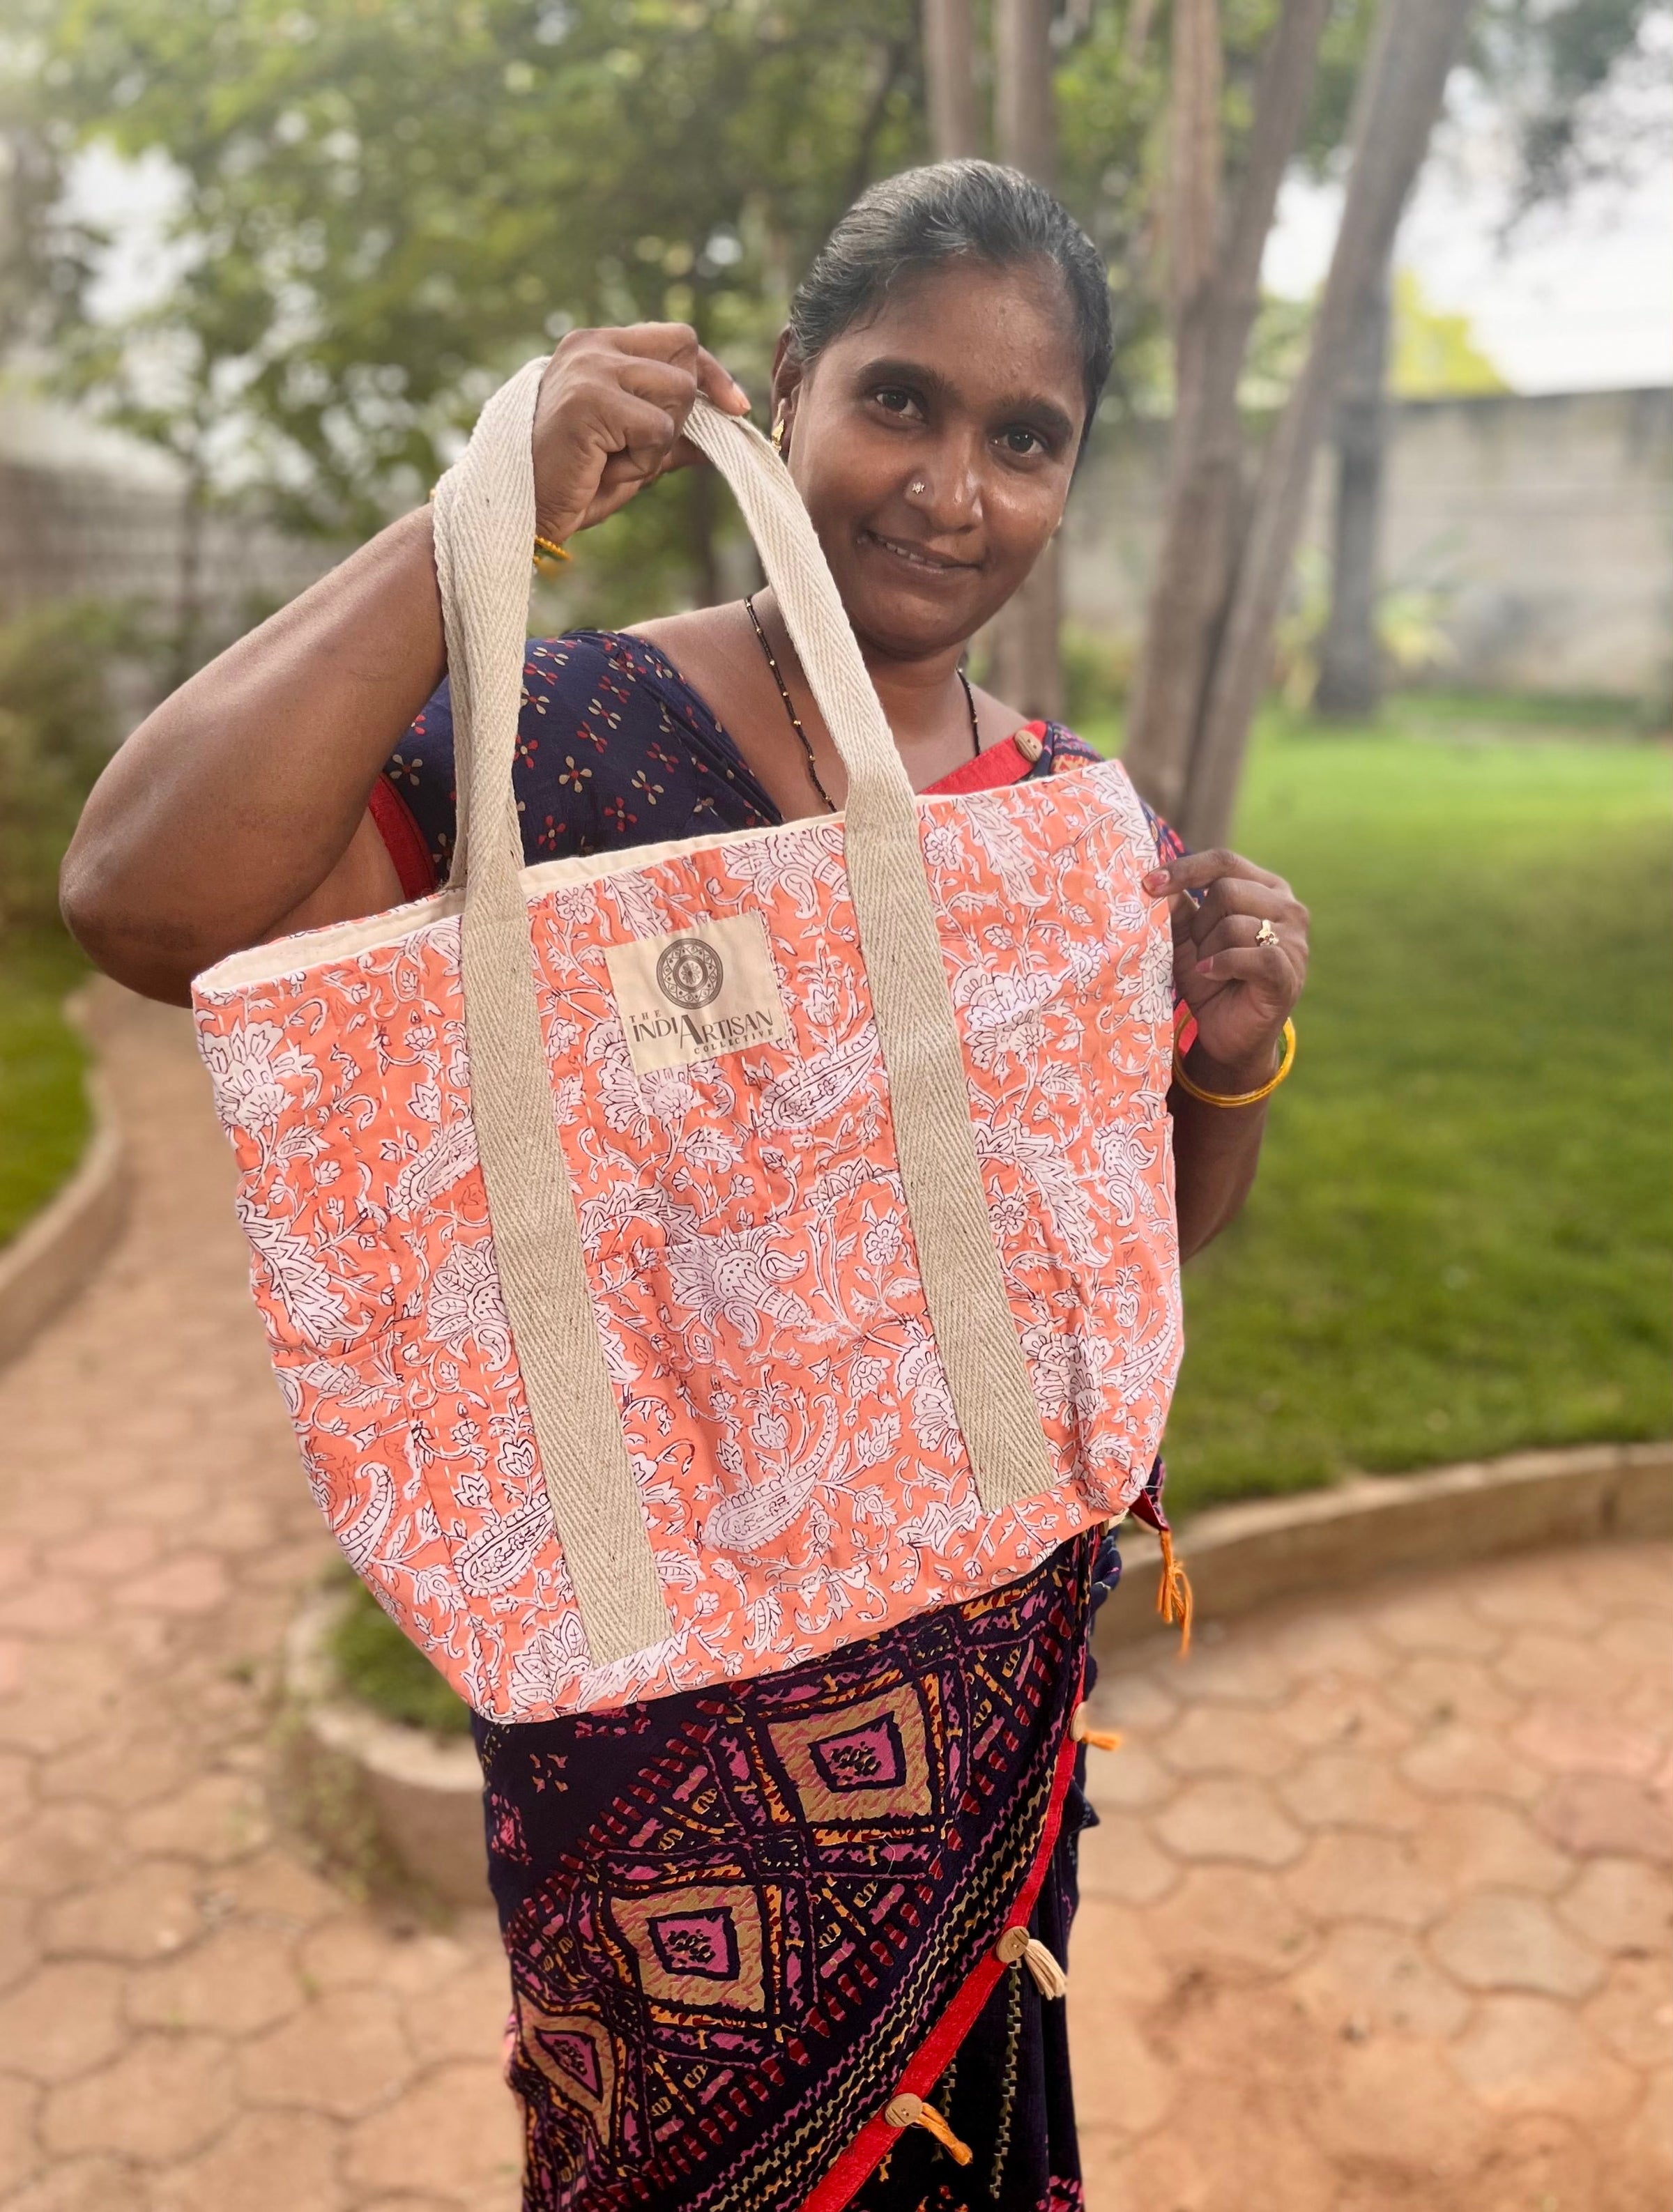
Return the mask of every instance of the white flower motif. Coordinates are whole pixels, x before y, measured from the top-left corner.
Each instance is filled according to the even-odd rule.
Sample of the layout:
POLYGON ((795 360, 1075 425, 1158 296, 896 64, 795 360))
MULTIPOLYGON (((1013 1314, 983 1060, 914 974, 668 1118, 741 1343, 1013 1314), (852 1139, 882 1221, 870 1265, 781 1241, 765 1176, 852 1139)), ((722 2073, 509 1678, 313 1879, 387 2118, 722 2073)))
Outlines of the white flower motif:
POLYGON ((508 1365, 512 1355, 509 1326, 502 1299, 490 1241, 471 1243, 456 1243, 433 1279, 427 1308, 428 1333, 432 1340, 446 1345, 462 1358, 468 1341, 473 1340, 487 1365, 496 1372, 508 1365))

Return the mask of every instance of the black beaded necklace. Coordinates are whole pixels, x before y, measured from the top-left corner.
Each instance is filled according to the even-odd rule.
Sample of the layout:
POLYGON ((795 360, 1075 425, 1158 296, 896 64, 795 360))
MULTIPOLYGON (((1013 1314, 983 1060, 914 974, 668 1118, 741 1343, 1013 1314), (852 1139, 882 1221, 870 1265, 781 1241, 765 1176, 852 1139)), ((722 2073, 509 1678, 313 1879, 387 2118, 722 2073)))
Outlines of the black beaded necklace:
MULTIPOLYGON (((775 679, 789 720, 802 750, 811 782, 829 811, 837 811, 818 774, 811 743, 794 705, 783 676, 755 608, 752 593, 746 596, 744 603, 758 642, 775 679)), ((972 689, 962 667, 957 671, 965 696, 972 739, 972 757, 979 757, 981 750, 980 732, 972 689)))

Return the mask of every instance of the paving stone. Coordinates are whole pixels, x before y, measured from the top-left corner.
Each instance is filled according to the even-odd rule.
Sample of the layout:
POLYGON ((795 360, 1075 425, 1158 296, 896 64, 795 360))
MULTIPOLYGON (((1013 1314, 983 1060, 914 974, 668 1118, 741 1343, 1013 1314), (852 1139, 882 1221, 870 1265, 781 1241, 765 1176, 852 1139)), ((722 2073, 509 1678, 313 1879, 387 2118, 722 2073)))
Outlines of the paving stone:
POLYGON ((1282 1812, 1268 1790, 1246 1780, 1214 1778, 1188 1783, 1152 1822, 1155 1834, 1177 1856, 1189 1861, 1215 1860, 1268 1867, 1282 1866, 1298 1858, 1305 1846, 1304 1834, 1282 1812))
POLYGON ((1309 2112, 1309 2129, 1320 2146, 1341 2161, 1375 2161, 1434 2180, 1462 2177, 1476 2163, 1488 2132, 1482 2115, 1457 2096, 1444 2051, 1418 2038, 1387 2033, 1341 2045, 1334 2070, 1309 2112))
POLYGON ((111 2065, 51 2092, 40 2130, 46 2148, 59 2154, 102 2153, 155 2164, 186 2158, 209 2144, 234 2116, 234 2100, 226 2045, 212 2035, 143 2035, 130 2042, 122 2057, 111 2065))
POLYGON ((1528 1711, 1512 1732, 1511 1741, 1518 1751, 1544 1767, 1563 1773, 1610 1774, 1638 1778, 1649 1777, 1659 1765, 1664 1752, 1660 1739, 1650 1731, 1623 1727, 1610 1711, 1580 1704, 1567 1705, 1542 1700, 1528 1711))
POLYGON ((1505 1994, 1481 1998, 1469 2027, 1446 2050, 1447 2057, 1465 2085, 1488 2107, 1557 2112, 1595 2126, 1611 2126, 1630 2113, 1640 2092, 1640 2077, 1615 2058, 1571 2007, 1543 1996, 1505 1994))
POLYGON ((1296 1763, 1299 1747, 1279 1724, 1277 1714, 1205 1701, 1182 1711, 1171 1727, 1155 1738, 1155 1752, 1164 1765, 1183 1776, 1224 1774, 1271 1778, 1296 1763))
MULTIPOLYGON (((200 1878, 194 1869, 176 1860, 143 1861, 122 1877, 81 1893, 48 1909, 44 1920, 45 1949, 54 1956, 88 1955, 137 1962, 149 1961, 179 1950, 198 1933, 202 1923, 197 1893, 200 1878)), ((110 1859, 120 1860, 113 1841, 108 1847, 110 1859)))
POLYGON ((1106 1807, 1127 1809, 1151 1808, 1166 1802, 1178 1790, 1177 1779, 1142 1742, 1128 1740, 1117 1753, 1099 1759, 1095 1768, 1088 1762, 1087 1796, 1100 1811, 1106 1807))
POLYGON ((1135 1908, 1159 1902, 1177 1882, 1181 1874, 1180 1863, 1158 1844, 1147 1824, 1136 1815, 1101 1808, 1097 1827, 1083 1832, 1079 1843, 1080 1887, 1082 1895, 1119 1899, 1135 1908))
POLYGON ((1229 1867, 1190 1869, 1170 1898, 1146 1915, 1145 1931, 1159 1955, 1173 1965, 1238 1975, 1281 1976, 1305 1964, 1313 1941, 1307 1915, 1296 1905, 1293 1893, 1271 1875, 1229 1867))
POLYGON ((303 2002, 303 1987, 290 1958, 289 1942, 276 1931, 240 1922, 219 1927, 183 1955, 131 1974, 127 1983, 126 2014, 138 2027, 212 2029, 231 2037, 252 2034, 277 2025, 297 2011, 303 2002))
POLYGON ((1534 1810, 1537 1826, 1559 1847, 1575 1855, 1615 1855, 1640 1857, 1664 1867, 1673 1867, 1673 1806, 1652 1790, 1617 1776, 1568 1776, 1548 1788, 1534 1810))
POLYGON ((1092 1701, 1098 1725, 1155 1735, 1177 1723, 1181 1707, 1167 1680, 1174 1662, 1170 1660, 1166 1672, 1154 1665, 1128 1670, 1121 1662, 1122 1654, 1102 1663, 1092 1701))
POLYGON ((1414 1833, 1430 1815, 1430 1806, 1398 1779, 1384 1760, 1355 1751, 1320 1751, 1276 1784, 1279 1799, 1295 1819, 1307 1827, 1353 1826, 1402 1834, 1414 1833))
POLYGON ((1504 1643, 1504 1631, 1469 1610, 1457 1596, 1426 1580, 1414 1585, 1408 1584, 1379 1600, 1372 1595, 1366 1602, 1364 1618, 1384 1642, 1407 1652, 1467 1657, 1489 1657, 1504 1643))
POLYGON ((1574 1931, 1606 1949, 1629 1954, 1667 1954, 1673 1952, 1673 1881, 1637 1859, 1602 1857, 1589 1862, 1557 1905, 1560 1916, 1574 1931))
POLYGON ((1460 1893, 1485 1887, 1518 1888, 1553 1895, 1573 1879, 1575 1862, 1537 1832, 1528 1810, 1490 1800, 1465 1798, 1433 1803, 1422 1829, 1411 1839, 1417 1863, 1433 1878, 1460 1893))
POLYGON ((494 2063, 448 2065, 428 2075, 392 2105, 361 2124, 353 2135, 346 2164, 350 2184, 366 2191, 431 2190, 461 2200, 476 2212, 492 2212, 516 2203, 520 2157, 520 2130, 515 2103, 494 2063))
POLYGON ((1514 1635, 1492 1663, 1495 1679, 1513 1692, 1572 1696, 1583 1687, 1588 1696, 1606 1698, 1630 1680, 1631 1668, 1612 1658, 1599 1643, 1547 1631, 1524 1630, 1514 1635))
POLYGON ((1673 1679, 1673 1618, 1630 1617, 1611 1620, 1597 1638, 1598 1652, 1664 1683, 1673 1679))
POLYGON ((1238 1705, 1274 1705, 1281 1703, 1294 1685, 1294 1674, 1266 1642, 1244 1624, 1236 1624, 1217 1639, 1211 1639, 1207 1628, 1200 1634, 1189 1656, 1171 1673, 1171 1686, 1181 1701, 1218 1700, 1238 1705))
POLYGON ((198 1550, 175 1557, 152 1571, 119 1584, 113 1594, 115 1602, 125 1608, 174 1615, 204 1613, 224 1605, 230 1594, 230 1585, 224 1561, 213 1553, 198 1550))
POLYGON ((336 2212, 345 2202, 338 2178, 341 2132, 332 2122, 310 2114, 255 2112, 237 2120, 209 2151, 186 2164, 175 2166, 153 2184, 154 2212, 336 2212))
POLYGON ((32 2083, 12 2075, 0 2074, 0 2201, 21 2186, 37 2172, 41 2162, 34 2131, 40 2093, 32 2083))
POLYGON ((1606 1969, 1600 1952, 1562 1926, 1547 1901, 1520 1892, 1487 1890, 1469 1895, 1431 1932, 1431 1946, 1439 1962, 1463 1984, 1475 1990, 1521 1990, 1577 1999, 1584 1998, 1602 1984, 1606 1969))
POLYGON ((146 2212, 151 2200, 146 2179, 130 2166, 111 2158, 76 2158, 55 2164, 7 2203, 6 2212, 146 2212))
POLYGON ((353 2120, 398 2096, 414 2071, 413 2056, 404 2036, 394 1998, 381 1990, 356 1990, 322 1995, 302 2013, 276 2030, 241 2046, 238 2057, 239 2081, 243 2098, 252 2106, 298 2106, 353 2120))
POLYGON ((83 1802, 44 1805, 0 1840, 0 1888, 32 1899, 46 1899, 92 1881, 109 1870, 111 1831, 108 1818, 100 1807, 83 1802))
POLYGON ((1308 1749, 1348 1748, 1367 1754, 1384 1754, 1404 1749, 1414 1739, 1413 1723, 1361 1683, 1305 1681, 1272 1715, 1274 1724, 1285 1735, 1308 1749))
POLYGON ((1445 1887, 1422 1871, 1408 1842, 1365 1832, 1331 1831, 1315 1839, 1304 1859, 1283 1877, 1287 1893, 1304 1913, 1317 1921, 1371 1920, 1415 1929, 1429 1924, 1444 1911, 1447 1895, 1445 1887))
POLYGON ((1544 1778, 1537 1769, 1508 1752, 1496 1735, 1469 1725, 1448 1723, 1434 1729, 1400 1759, 1399 1771, 1415 1788, 1437 1796, 1494 1797, 1527 1804, 1539 1795, 1544 1778))
POLYGON ((260 1784, 246 1776, 207 1774, 186 1789, 131 1814, 126 1824, 125 1840, 133 1850, 175 1853, 202 1864, 221 1865, 244 1856, 267 1843, 271 1829, 260 1784))
POLYGON ((1271 1651, 1289 1669, 1293 1680, 1305 1677, 1378 1682, 1387 1674, 1392 1654, 1363 1615, 1334 1606, 1325 1608, 1310 1608, 1276 1623, 1269 1632, 1271 1651))
POLYGON ((98 1601, 85 1584, 60 1576, 45 1575, 0 1601, 0 1632, 9 1638, 37 1637, 49 1640, 80 1637, 92 1626, 98 1613, 98 1601))
POLYGON ((41 2082, 63 2081, 99 2067, 118 2054, 125 2039, 121 2026, 121 1975, 109 1964, 87 1960, 46 1964, 0 2002, 0 2064, 41 2082))
POLYGON ((1072 2034, 1086 2032, 1074 2024, 1086 2020, 1089 2008, 1102 2008, 1100 2017, 1116 2011, 1129 2018, 1166 2000, 1173 1988, 1177 1967, 1159 1951, 1148 1916, 1140 1915, 1105 1898, 1083 1893, 1065 1963, 1075 1997, 1068 2008, 1072 2034))
POLYGON ((1610 1960, 1606 1984, 1584 2008, 1582 2018, 1621 2061, 1646 2073, 1673 2063, 1673 1954, 1664 1949, 1647 1957, 1621 1957, 1610 1960))
POLYGON ((1126 2002, 1110 1996, 1106 1985, 1098 1982, 1080 1996, 1070 2013, 1071 2067, 1095 2084, 1086 2101, 1088 2122, 1131 2136, 1141 2135, 1165 2122, 1171 2112, 1176 2071, 1153 2051, 1126 2002), (1077 2049, 1087 2053, 1085 2062, 1076 2060, 1077 2049))
POLYGON ((491 1911, 459 1915, 448 1932, 391 1929, 358 1909, 314 1925, 301 1940, 296 1954, 299 1970, 317 1990, 372 1986, 413 1995, 438 1991, 486 1958, 496 1971, 507 1972, 491 1911))
POLYGON ((1292 1982, 1298 1998, 1327 2026, 1351 2041, 1363 2040, 1367 2034, 1390 2029, 1443 2041, 1457 2032, 1468 2017, 1471 2002, 1453 1981, 1439 1971, 1410 1933, 1372 1923, 1341 1922, 1329 1928, 1292 1982))
POLYGON ((1427 1730, 1448 1723, 1461 1723, 1496 1731, 1509 1727, 1522 1709, 1523 1700, 1499 1681, 1486 1660, 1440 1658, 1427 1654, 1404 1659, 1385 1679, 1379 1692, 1396 1710, 1427 1730))
POLYGON ((1598 1609, 1573 1583, 1566 1556, 1536 1553, 1524 1559, 1494 1561, 1483 1568, 1468 1595, 1468 1607, 1478 1618, 1514 1632, 1533 1627, 1573 1633, 1588 1640, 1597 1632, 1602 1619, 1598 1609))
POLYGON ((35 1969, 40 1959, 39 1908, 33 1900, 16 1893, 0 1893, 0 1994, 12 1988, 35 1969))

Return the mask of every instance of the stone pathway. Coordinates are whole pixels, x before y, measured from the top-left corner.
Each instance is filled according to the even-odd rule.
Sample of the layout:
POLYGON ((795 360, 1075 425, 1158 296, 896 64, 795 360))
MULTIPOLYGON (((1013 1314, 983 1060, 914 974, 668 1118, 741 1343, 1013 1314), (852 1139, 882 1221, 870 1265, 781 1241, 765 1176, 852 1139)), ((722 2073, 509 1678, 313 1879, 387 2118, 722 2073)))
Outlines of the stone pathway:
MULTIPOLYGON (((1092 2212, 1673 2212, 1673 1547, 1640 1545, 1386 1586, 1348 1605, 1286 1607, 1205 1639, 1188 1662, 1128 1649, 1099 1694, 1128 1741, 1093 1766, 1104 1826, 1086 1838, 1070 1998, 1092 2212)), ((502 2212, 516 2204, 516 2126, 496 2067, 506 1974, 486 1912, 440 1931, 380 1916, 319 1876, 275 1822, 269 1800, 274 1659, 297 1595, 329 1556, 268 1373, 229 1210, 231 1176, 182 1017, 110 995, 107 1062, 131 1143, 133 1224, 101 1278, 0 1380, 0 2205, 21 2212, 502 2212)))

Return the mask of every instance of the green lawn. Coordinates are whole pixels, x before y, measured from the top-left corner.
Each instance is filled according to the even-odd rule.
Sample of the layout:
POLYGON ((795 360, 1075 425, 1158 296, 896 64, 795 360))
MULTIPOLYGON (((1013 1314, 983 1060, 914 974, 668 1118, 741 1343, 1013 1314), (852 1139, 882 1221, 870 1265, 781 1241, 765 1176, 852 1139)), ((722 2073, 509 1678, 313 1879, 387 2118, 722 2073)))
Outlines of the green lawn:
POLYGON ((75 1169, 88 1133, 88 1116, 81 1079, 86 1055, 80 1039, 62 1018, 62 999, 87 973, 86 964, 68 939, 60 935, 0 934, 0 1246, 10 1239, 75 1169))
POLYGON ((1400 701, 1375 735, 1269 717, 1260 732, 1235 836, 1238 848, 1287 875, 1312 909, 1314 955, 1293 1079, 1274 1102, 1260 1182, 1241 1221, 1187 1270, 1188 1353, 1167 1445, 1176 1505, 1317 1484, 1346 1469, 1391 1470, 1539 1445, 1665 1435, 1673 1425, 1668 1292, 1673 1235, 1673 820, 1667 752, 1576 702, 1524 715, 1510 702, 1400 701))

